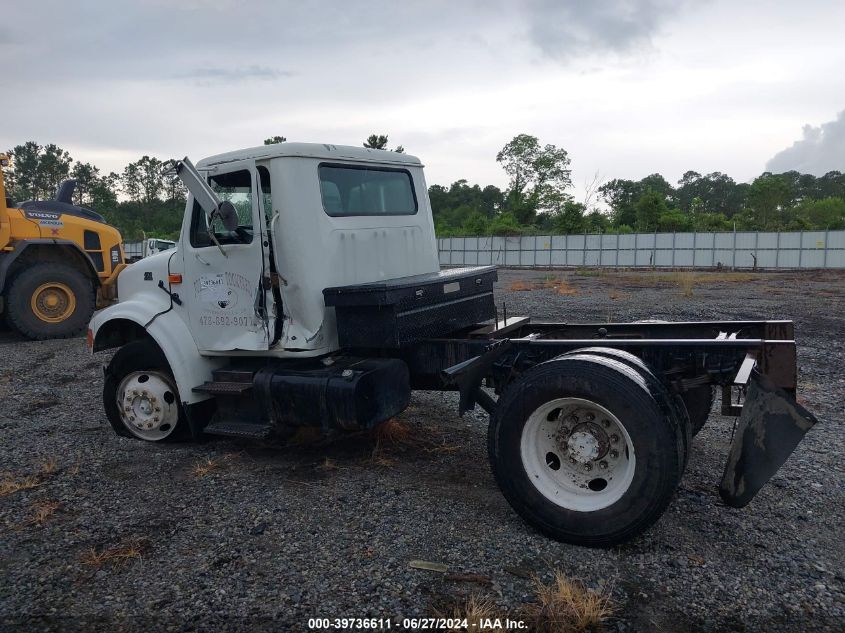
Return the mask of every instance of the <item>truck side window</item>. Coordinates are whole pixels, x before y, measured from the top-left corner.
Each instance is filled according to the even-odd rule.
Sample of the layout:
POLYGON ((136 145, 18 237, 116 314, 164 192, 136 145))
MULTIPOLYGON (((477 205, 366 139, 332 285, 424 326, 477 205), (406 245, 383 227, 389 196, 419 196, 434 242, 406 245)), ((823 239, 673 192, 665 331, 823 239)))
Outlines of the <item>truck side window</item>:
POLYGON ((318 170, 319 181, 324 210, 329 216, 337 217, 384 215, 413 215, 417 213, 418 206, 411 176, 407 170, 402 169, 361 165, 346 165, 320 164, 318 170))
MULTIPOLYGON (((220 218, 215 217, 212 227, 216 238, 221 244, 248 243, 252 242, 253 230, 252 177, 248 169, 229 173, 216 175, 209 178, 209 184, 221 201, 230 201, 237 211, 238 219, 238 231, 227 232, 220 218)), ((195 247, 213 246, 213 242, 209 237, 208 232, 207 215, 195 200, 193 207, 192 216, 191 245, 195 247)))

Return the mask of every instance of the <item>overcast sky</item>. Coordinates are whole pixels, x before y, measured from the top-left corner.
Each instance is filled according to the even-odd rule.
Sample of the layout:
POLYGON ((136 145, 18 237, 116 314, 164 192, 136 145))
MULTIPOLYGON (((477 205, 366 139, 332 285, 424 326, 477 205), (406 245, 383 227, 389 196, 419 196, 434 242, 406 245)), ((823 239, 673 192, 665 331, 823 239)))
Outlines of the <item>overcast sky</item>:
POLYGON ((507 179, 495 160, 496 152, 517 133, 531 133, 570 152, 578 194, 587 178, 639 178, 658 171, 675 183, 685 170, 723 171, 744 182, 764 170, 845 171, 845 47, 842 42, 845 2, 832 0, 704 1, 633 0, 407 1, 288 2, 263 0, 30 1, 3 0, 0 46, 4 100, 0 149, 29 140, 58 143, 79 160, 93 162, 107 172, 143 155, 194 158, 256 144, 277 133, 291 140, 359 145, 370 132, 386 133, 426 163, 429 183, 447 184, 457 179, 504 185, 507 179))

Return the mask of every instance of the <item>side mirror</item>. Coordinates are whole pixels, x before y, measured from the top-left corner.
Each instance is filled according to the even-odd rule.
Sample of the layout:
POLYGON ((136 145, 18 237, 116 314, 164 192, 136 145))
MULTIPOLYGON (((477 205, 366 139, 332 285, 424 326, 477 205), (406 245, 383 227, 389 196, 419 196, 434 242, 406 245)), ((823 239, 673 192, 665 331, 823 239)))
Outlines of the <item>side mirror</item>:
POLYGON ((220 217, 224 227, 227 231, 231 232, 236 230, 239 224, 237 212, 233 204, 227 200, 221 202, 216 211, 220 217))

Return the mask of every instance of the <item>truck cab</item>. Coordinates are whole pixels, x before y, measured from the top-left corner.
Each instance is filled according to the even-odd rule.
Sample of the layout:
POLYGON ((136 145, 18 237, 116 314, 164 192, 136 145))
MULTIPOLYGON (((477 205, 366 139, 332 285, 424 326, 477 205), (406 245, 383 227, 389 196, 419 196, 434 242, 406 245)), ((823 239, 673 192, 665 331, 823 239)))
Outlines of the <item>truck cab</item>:
POLYGON ((380 150, 319 144, 286 143, 231 152, 203 159, 195 165, 220 200, 231 203, 237 213, 237 226, 227 231, 219 216, 212 219, 193 193, 189 194, 180 237, 175 248, 145 259, 122 274, 118 283, 118 296, 129 301, 140 292, 152 296, 158 308, 168 310, 182 321, 200 355, 212 356, 246 352, 253 354, 286 357, 318 356, 339 349, 334 310, 325 305, 322 289, 437 272, 439 268, 432 217, 421 162, 413 156, 380 150), (160 281, 166 285, 166 293, 157 287, 160 281))

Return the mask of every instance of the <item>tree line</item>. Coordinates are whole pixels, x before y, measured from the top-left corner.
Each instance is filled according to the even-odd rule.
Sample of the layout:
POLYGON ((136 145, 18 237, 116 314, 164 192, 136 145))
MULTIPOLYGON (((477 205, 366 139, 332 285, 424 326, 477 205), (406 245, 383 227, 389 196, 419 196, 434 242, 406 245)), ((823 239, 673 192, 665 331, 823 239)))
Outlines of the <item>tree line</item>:
POLYGON ((12 157, 11 165, 3 170, 8 194, 16 202, 51 199, 62 181, 73 177, 77 182, 73 195, 73 203, 93 210, 103 215, 107 222, 118 228, 126 241, 133 241, 146 237, 172 238, 179 233, 186 200, 186 190, 176 175, 163 174, 163 160, 146 155, 126 165, 121 173, 102 173, 100 169, 91 163, 74 161, 68 152, 54 144, 41 145, 34 141, 29 141, 6 152, 12 157))
MULTIPOLYGON (((433 185, 428 188, 438 236, 651 232, 656 231, 799 230, 845 229, 845 174, 834 170, 820 177, 793 171, 777 174, 765 172, 749 183, 738 183, 722 172, 703 174, 688 170, 674 186, 658 173, 638 180, 615 179, 601 183, 597 177, 587 184, 583 200, 577 202, 570 191, 573 187, 568 152, 552 144, 541 144, 537 137, 520 133, 504 146, 495 158, 510 179, 506 188, 473 184, 462 178, 447 186, 433 185)), ((73 203, 96 210, 130 242, 148 236, 172 239, 178 237, 187 191, 175 175, 162 173, 163 160, 146 155, 125 166, 121 173, 103 173, 91 163, 75 162, 68 152, 54 144, 41 145, 30 140, 9 150, 13 163, 4 170, 8 194, 16 201, 50 199, 61 181, 71 177, 77 180, 73 203)), ((402 145, 390 150, 388 135, 372 134, 364 142, 363 147, 404 153, 402 145)), ((282 135, 265 138, 264 145, 287 142, 282 135)))
POLYGON ((779 174, 764 172, 750 183, 738 183, 722 172, 704 174, 688 170, 674 186, 660 174, 651 174, 639 180, 615 179, 601 183, 597 176, 585 186, 584 200, 577 202, 570 192, 572 186, 569 156, 566 151, 553 145, 541 145, 536 137, 521 133, 505 145, 496 158, 510 178, 504 191, 493 185, 471 185, 465 180, 458 180, 449 186, 433 185, 429 190, 438 235, 494 235, 659 232, 751 230, 774 231, 845 229, 845 174, 834 170, 820 177, 791 171, 779 174))

